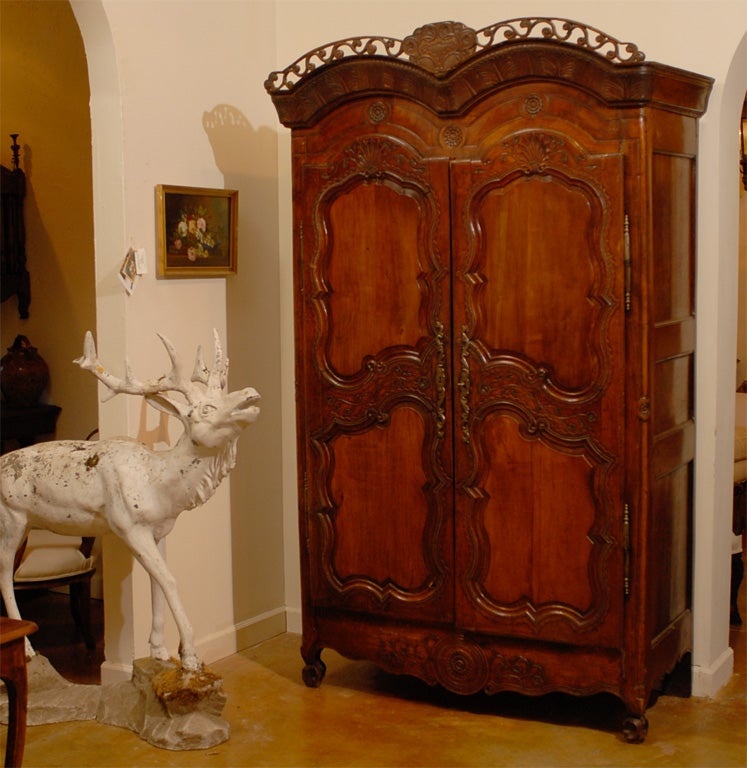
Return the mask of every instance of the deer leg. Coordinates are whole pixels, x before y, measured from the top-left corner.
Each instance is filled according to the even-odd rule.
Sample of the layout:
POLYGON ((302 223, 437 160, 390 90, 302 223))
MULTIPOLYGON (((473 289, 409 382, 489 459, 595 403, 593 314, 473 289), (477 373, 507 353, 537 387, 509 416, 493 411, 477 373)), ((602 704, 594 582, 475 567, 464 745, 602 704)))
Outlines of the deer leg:
MULTIPOLYGON (((15 556, 27 533, 26 527, 18 524, 5 509, 0 508, 0 594, 4 603, 7 616, 12 619, 21 620, 21 615, 16 601, 13 583, 13 577, 15 562, 15 556)), ((25 651, 27 659, 33 657, 35 653, 27 637, 25 637, 25 651)))
MULTIPOLYGON (((150 580, 151 590, 152 618, 152 624, 151 633, 149 641, 151 650, 151 657, 162 660, 167 660, 171 657, 165 646, 164 628, 165 622, 165 611, 166 601, 164 592, 152 576, 150 580)), ((162 549, 158 551, 163 555, 162 549)))
MULTIPOLYGON (((134 527, 120 534, 137 559, 160 589, 168 604, 178 629, 180 638, 180 658, 184 669, 195 671, 201 669, 201 664, 196 654, 193 630, 177 592, 176 583, 160 552, 150 529, 134 527)), ((161 649, 151 647, 152 655, 161 649)), ((154 587, 151 594, 160 590, 154 587)), ((156 597, 157 602, 163 598, 156 597)))

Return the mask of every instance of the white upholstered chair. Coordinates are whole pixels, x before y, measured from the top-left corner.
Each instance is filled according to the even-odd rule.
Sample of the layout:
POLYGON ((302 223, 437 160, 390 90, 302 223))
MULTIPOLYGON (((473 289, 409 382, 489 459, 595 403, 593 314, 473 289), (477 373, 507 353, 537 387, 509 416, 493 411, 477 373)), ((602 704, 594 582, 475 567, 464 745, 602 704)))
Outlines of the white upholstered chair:
POLYGON ((95 640, 91 631, 90 612, 91 580, 96 570, 96 564, 93 552, 94 538, 86 537, 63 536, 49 531, 32 529, 16 556, 14 575, 14 590, 53 589, 65 586, 69 587, 71 614, 88 650, 94 650, 95 640))

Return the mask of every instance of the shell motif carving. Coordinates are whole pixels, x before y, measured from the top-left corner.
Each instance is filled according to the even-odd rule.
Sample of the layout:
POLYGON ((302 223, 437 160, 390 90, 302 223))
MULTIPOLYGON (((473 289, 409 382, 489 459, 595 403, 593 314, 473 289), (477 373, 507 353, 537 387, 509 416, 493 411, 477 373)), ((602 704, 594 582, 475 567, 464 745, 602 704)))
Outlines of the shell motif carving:
POLYGON ((422 26, 403 40, 402 50, 411 62, 430 72, 438 75, 450 71, 474 54, 477 48, 477 36, 474 30, 458 22, 442 22, 422 26))
POLYGON ((542 133, 532 133, 513 137, 504 143, 505 152, 502 158, 515 157, 521 166, 523 172, 528 175, 542 173, 551 160, 556 159, 563 163, 568 163, 568 148, 565 140, 560 137, 542 133))
POLYGON ((325 174, 324 178, 336 178, 353 173, 359 173, 367 178, 381 178, 388 172, 396 173, 406 169, 408 173, 422 175, 425 167, 406 153, 396 144, 389 140, 376 137, 363 139, 354 142, 345 149, 343 158, 337 163, 325 174))

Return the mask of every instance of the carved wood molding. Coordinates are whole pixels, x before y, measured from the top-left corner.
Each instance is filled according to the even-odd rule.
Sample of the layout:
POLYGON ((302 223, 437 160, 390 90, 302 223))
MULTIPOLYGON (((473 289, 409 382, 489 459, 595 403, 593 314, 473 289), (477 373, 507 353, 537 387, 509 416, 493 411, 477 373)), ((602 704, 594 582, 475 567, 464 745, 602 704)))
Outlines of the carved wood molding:
POLYGON ((609 61, 621 64, 636 64, 645 60, 645 56, 634 43, 620 41, 597 29, 576 21, 546 17, 514 19, 500 22, 476 31, 458 22, 450 21, 431 23, 420 27, 404 39, 376 36, 362 36, 339 40, 309 51, 283 70, 271 72, 264 85, 269 93, 292 90, 296 83, 322 66, 351 57, 383 57, 407 61, 437 75, 446 75, 479 51, 507 43, 530 39, 552 40, 592 51, 609 61))

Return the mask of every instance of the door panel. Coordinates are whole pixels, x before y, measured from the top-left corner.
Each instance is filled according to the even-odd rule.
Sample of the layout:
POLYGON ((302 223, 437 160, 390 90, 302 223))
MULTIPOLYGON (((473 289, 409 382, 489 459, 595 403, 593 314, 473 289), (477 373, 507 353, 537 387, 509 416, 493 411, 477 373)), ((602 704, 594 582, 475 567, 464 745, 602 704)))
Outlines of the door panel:
POLYGON ((347 144, 315 166, 303 168, 304 297, 302 323, 307 344, 300 364, 314 375, 306 378, 306 408, 300 419, 304 458, 310 480, 305 491, 306 543, 311 561, 320 565, 312 570, 311 595, 317 605, 386 615, 448 622, 453 619, 453 462, 447 413, 451 410, 448 343, 450 278, 448 164, 445 160, 425 161, 400 142, 379 134, 347 144))
POLYGON ((561 136, 536 130, 507 137, 484 163, 455 163, 452 172, 455 271, 454 329, 462 335, 453 361, 460 394, 455 413, 457 573, 463 574, 457 594, 457 621, 462 626, 512 635, 580 643, 618 643, 622 630, 622 507, 624 328, 622 156, 597 154, 561 136))

